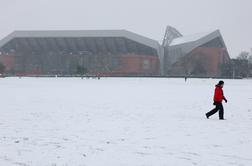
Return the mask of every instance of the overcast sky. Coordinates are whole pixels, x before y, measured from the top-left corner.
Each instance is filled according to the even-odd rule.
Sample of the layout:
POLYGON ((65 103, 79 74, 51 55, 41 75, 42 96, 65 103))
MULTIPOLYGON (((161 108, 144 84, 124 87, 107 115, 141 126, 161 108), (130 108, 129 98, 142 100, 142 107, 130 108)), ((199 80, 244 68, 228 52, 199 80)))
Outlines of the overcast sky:
POLYGON ((243 50, 250 50, 252 47, 252 0, 0 0, 1 4, 0 15, 0 40, 15 30, 81 30, 104 29, 126 29, 159 41, 163 38, 166 25, 170 25, 178 29, 183 35, 187 35, 220 29, 222 33, 231 57, 236 57, 239 52, 243 50))

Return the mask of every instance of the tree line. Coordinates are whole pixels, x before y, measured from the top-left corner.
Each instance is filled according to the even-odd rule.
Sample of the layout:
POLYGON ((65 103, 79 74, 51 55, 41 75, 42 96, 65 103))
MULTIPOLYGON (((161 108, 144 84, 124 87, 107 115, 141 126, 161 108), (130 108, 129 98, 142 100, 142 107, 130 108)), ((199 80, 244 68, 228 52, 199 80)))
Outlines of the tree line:
POLYGON ((252 49, 251 52, 243 51, 235 58, 231 59, 228 63, 222 64, 221 69, 222 72, 221 75, 227 77, 238 77, 243 78, 252 77, 252 49))

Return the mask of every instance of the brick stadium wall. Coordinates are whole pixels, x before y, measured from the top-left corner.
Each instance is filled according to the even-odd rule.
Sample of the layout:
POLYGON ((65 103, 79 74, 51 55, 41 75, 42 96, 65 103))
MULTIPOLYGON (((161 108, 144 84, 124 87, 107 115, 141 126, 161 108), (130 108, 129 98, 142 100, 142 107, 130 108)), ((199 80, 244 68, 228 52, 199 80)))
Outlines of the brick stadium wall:
MULTIPOLYGON (((119 63, 110 71, 108 70, 104 70, 103 68, 99 68, 92 70, 89 71, 88 74, 100 75, 109 76, 156 76, 160 74, 159 58, 156 56, 143 55, 131 54, 125 54, 123 55, 119 55, 112 57, 103 56, 103 58, 107 58, 106 62, 113 60, 113 58, 116 58, 119 63)), ((36 67, 30 67, 28 66, 32 63, 28 57, 28 60, 24 62, 26 63, 24 64, 23 64, 17 60, 15 55, 2 55, 4 54, 0 55, 0 62, 4 64, 6 68, 6 73, 26 76, 33 75, 45 75, 49 73, 43 73, 41 67, 32 65, 36 67), (18 68, 15 66, 23 66, 21 65, 26 65, 26 69, 24 70, 18 68)), ((52 70, 50 74, 54 74, 52 70)), ((60 75, 62 73, 55 73, 60 75)), ((96 62, 91 62, 94 63, 98 63, 96 62)))
POLYGON ((110 72, 100 72, 99 74, 106 76, 115 76, 119 75, 123 76, 142 75, 144 75, 155 76, 160 74, 159 58, 154 56, 142 55, 130 54, 126 54, 124 55, 120 55, 119 59, 120 63, 120 66, 116 69, 110 72))
POLYGON ((226 62, 230 59, 228 55, 227 50, 223 48, 215 48, 203 47, 199 47, 192 51, 191 54, 192 56, 196 56, 196 58, 203 59, 205 63, 204 64, 205 70, 208 72, 205 74, 209 75, 213 75, 216 76, 220 74, 220 65, 226 62), (203 57, 200 57, 201 56, 203 57))
POLYGON ((230 58, 226 50, 222 48, 197 47, 199 48, 194 49, 192 52, 180 59, 177 63, 173 64, 172 69, 168 72, 170 72, 170 75, 189 75, 210 76, 219 76, 220 74, 220 65, 230 60, 230 58), (200 67, 204 72, 202 73, 195 73, 196 70, 199 70, 200 67))
POLYGON ((9 54, 4 54, 0 55, 0 61, 5 67, 6 72, 10 71, 11 70, 15 67, 15 55, 9 54))

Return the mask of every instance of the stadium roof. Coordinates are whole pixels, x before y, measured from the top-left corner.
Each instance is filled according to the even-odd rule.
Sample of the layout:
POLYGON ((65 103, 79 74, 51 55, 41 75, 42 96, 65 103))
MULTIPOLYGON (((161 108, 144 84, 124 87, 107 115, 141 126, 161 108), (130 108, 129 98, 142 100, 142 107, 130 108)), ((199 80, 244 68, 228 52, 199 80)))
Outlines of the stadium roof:
POLYGON ((195 41, 200 39, 208 35, 210 33, 208 32, 206 33, 201 33, 187 36, 183 36, 175 39, 172 41, 170 45, 172 46, 186 43, 195 41))
POLYGON ((215 31, 204 33, 197 34, 189 36, 185 36, 174 39, 170 45, 169 49, 170 48, 171 49, 181 48, 183 53, 188 53, 192 51, 194 49, 207 43, 208 42, 217 38, 219 38, 221 43, 225 49, 226 47, 226 46, 222 36, 219 30, 215 30, 215 31))
POLYGON ((93 37, 123 37, 134 41, 145 45, 155 49, 159 50, 160 46, 160 44, 156 41, 146 37, 139 35, 135 33, 124 30, 62 30, 56 31, 58 30, 55 30, 51 31, 15 31, 0 41, 0 48, 2 47, 10 41, 15 38, 64 38, 93 37))

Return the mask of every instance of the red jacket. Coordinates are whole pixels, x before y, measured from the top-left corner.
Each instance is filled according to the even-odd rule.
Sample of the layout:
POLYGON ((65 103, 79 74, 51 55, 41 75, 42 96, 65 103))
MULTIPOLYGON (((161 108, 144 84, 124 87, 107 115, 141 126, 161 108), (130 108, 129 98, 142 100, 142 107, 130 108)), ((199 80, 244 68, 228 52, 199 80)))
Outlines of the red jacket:
POLYGON ((225 98, 223 92, 222 87, 218 85, 216 85, 214 96, 214 102, 222 102, 225 98))

